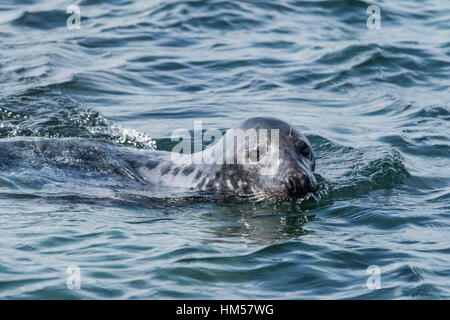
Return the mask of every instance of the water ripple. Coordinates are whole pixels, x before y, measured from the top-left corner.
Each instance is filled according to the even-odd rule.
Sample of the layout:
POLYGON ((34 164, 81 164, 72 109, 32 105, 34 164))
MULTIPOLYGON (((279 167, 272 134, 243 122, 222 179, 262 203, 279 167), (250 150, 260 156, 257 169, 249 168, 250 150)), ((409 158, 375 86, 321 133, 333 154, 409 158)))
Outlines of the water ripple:
POLYGON ((81 29, 69 30, 66 26, 68 15, 62 2, 18 0, 0 4, 0 233, 0 297, 28 299, 226 298, 419 299, 448 298, 449 222, 449 94, 450 46, 448 39, 450 8, 445 1, 424 2, 408 0, 381 2, 381 30, 366 29, 368 1, 292 0, 269 1, 185 0, 155 1, 133 0, 81 0, 81 29), (306 134, 317 157, 316 177, 321 187, 312 199, 301 203, 236 201, 146 185, 112 154, 89 148, 74 147, 67 154, 57 148, 29 149, 17 142, 23 135, 41 142, 46 138, 89 141, 98 140, 118 148, 157 149, 170 152, 174 144, 169 137, 175 128, 193 129, 193 120, 203 120, 204 129, 215 128, 225 131, 241 119, 258 115, 281 117, 306 134), (68 266, 79 265, 82 276, 82 290, 69 290, 66 285, 68 266), (368 266, 380 266, 382 288, 374 291, 367 290, 368 266), (88 154, 94 171, 79 163, 79 154, 88 154))

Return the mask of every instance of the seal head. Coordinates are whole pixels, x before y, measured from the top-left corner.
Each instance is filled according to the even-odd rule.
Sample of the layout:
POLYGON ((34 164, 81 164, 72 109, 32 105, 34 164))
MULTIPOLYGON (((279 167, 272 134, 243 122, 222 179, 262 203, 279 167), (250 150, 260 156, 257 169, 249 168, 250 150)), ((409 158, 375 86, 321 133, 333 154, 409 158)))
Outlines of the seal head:
POLYGON ((275 118, 265 117, 254 117, 244 121, 236 128, 230 131, 213 146, 205 150, 207 155, 223 159, 223 164, 218 167, 213 177, 206 186, 201 180, 197 186, 204 190, 213 189, 222 192, 260 198, 302 198, 317 189, 317 182, 313 174, 315 166, 315 158, 310 144, 306 137, 285 122, 275 118))

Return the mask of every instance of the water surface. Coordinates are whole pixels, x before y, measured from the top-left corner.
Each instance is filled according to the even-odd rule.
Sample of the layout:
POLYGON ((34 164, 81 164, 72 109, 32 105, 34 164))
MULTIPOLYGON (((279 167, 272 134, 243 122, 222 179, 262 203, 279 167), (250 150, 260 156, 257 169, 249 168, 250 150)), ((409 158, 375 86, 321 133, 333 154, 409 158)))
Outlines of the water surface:
POLYGON ((30 149, 29 162, 17 162, 12 170, 8 156, 0 149, 0 298, 50 299, 83 298, 154 299, 173 298, 378 299, 426 299, 450 297, 450 187, 449 182, 450 130, 450 1, 376 1, 381 9, 381 30, 368 30, 366 9, 372 1, 298 1, 294 0, 198 1, 93 0, 71 1, 3 0, 0 6, 0 140, 23 136, 60 138, 77 137, 99 140, 133 148, 171 150, 170 135, 175 128, 193 129, 193 120, 202 120, 205 128, 228 129, 246 117, 262 115, 282 118, 307 135, 317 156, 316 173, 321 185, 321 198, 304 204, 227 202, 185 196, 167 197, 164 190, 155 190, 124 176, 83 175, 41 163, 39 169, 31 164, 34 157, 30 149), (81 8, 81 29, 69 30, 66 25, 68 6, 75 3, 81 8), (66 285, 68 266, 77 265, 81 271, 81 290, 70 290, 66 285), (381 289, 369 291, 367 267, 375 265, 381 269, 381 289))

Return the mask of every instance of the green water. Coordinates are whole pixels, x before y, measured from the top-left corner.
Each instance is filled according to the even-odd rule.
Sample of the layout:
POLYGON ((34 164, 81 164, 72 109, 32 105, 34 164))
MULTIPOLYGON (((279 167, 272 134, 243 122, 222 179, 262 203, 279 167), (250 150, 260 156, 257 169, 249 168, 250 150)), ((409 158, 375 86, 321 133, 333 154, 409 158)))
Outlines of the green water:
POLYGON ((203 127, 227 130, 244 118, 261 115, 282 118, 307 135, 317 158, 316 175, 321 187, 315 200, 304 203, 269 203, 231 202, 166 193, 126 177, 112 174, 108 167, 82 174, 41 161, 30 151, 17 161, 0 148, 0 298, 50 299, 235 298, 316 299, 425 299, 450 297, 450 200, 449 196, 450 120, 450 1, 376 1, 381 10, 381 29, 369 30, 366 25, 368 1, 147 1, 141 0, 75 1, 81 10, 81 29, 68 30, 66 9, 73 1, 4 1, 0 3, 0 144, 13 137, 81 137, 141 149, 171 150, 170 135, 177 128, 193 129, 194 120, 203 120, 203 127), (69 266, 79 266, 80 290, 72 290, 67 286, 69 266), (370 265, 380 268, 380 288, 372 291, 368 286, 370 265))

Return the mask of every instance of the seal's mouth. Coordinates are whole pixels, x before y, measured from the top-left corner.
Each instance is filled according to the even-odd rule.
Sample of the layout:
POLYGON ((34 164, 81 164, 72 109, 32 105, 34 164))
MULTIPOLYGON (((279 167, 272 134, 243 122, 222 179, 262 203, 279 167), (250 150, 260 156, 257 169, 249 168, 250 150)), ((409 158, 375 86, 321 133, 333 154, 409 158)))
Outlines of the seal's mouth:
POLYGON ((315 201, 319 199, 321 193, 319 185, 317 183, 310 185, 307 190, 298 185, 297 181, 291 181, 286 183, 284 188, 277 190, 266 190, 262 189, 258 190, 253 190, 252 194, 235 194, 240 198, 244 198, 250 201, 255 202, 261 202, 265 201, 274 202, 291 202, 300 203, 305 202, 310 200, 315 201))
POLYGON ((292 198, 303 198, 309 194, 317 190, 318 186, 317 182, 315 178, 312 174, 306 174, 302 172, 297 171, 287 177, 287 181, 284 185, 287 195, 292 198))

